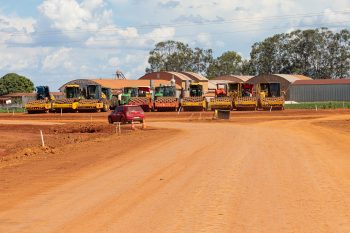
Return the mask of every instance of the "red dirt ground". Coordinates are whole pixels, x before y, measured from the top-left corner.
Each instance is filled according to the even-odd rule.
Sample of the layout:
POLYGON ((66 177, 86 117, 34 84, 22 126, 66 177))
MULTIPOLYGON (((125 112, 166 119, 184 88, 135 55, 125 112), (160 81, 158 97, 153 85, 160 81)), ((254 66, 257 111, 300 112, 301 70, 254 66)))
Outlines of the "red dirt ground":
POLYGON ((147 128, 131 131, 130 125, 123 125, 122 135, 115 134, 115 126, 107 124, 106 113, 88 114, 45 114, 35 115, 17 114, 13 115, 0 114, 0 144, 3 155, 0 164, 0 232, 175 232, 248 232, 350 232, 350 110, 327 110, 317 111, 288 110, 279 112, 232 112, 230 121, 212 120, 213 112, 193 113, 146 113, 147 128), (40 146, 39 130, 43 130, 48 146, 42 150, 40 146), (9 126, 9 120, 17 124, 9 126), (66 123, 62 125, 54 125, 50 123, 66 123))

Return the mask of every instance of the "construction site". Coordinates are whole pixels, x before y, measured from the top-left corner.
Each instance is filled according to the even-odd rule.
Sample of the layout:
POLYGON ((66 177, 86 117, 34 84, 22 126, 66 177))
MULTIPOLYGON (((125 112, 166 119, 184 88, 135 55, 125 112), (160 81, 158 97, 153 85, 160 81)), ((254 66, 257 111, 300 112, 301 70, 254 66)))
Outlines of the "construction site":
POLYGON ((53 92, 46 86, 38 86, 35 93, 25 96, 15 95, 11 98, 21 98, 25 112, 9 111, 0 115, 0 232, 182 232, 350 232, 350 109, 346 107, 348 91, 342 91, 342 99, 332 99, 333 89, 342 90, 350 86, 348 82, 322 81, 318 83, 304 76, 286 75, 254 76, 224 76, 209 80, 193 73, 159 72, 146 75, 136 80, 120 79, 76 79, 63 84, 57 93, 53 92), (110 124, 107 118, 115 108, 126 105, 138 105, 144 110, 144 122, 129 124, 110 124), (322 88, 323 95, 312 94, 313 101, 341 101, 343 108, 321 108, 314 102, 311 109, 290 109, 287 104, 295 98, 309 101, 311 92, 316 91, 322 88))
POLYGON ((174 112, 226 110, 248 110, 252 111, 259 110, 284 110, 285 100, 289 100, 289 88, 293 82, 300 80, 311 81, 308 77, 300 75, 290 75, 252 76, 234 76, 218 77, 214 80, 210 80, 198 74, 190 72, 155 72, 143 76, 136 80, 126 79, 122 73, 117 73, 115 79, 79 79, 70 81, 59 88, 61 95, 57 99, 51 94, 48 86, 38 86, 34 100, 28 100, 22 103, 27 113, 62 112, 80 112, 89 111, 96 112, 112 110, 117 106, 122 105, 137 105, 142 107, 144 111, 161 111, 174 112))

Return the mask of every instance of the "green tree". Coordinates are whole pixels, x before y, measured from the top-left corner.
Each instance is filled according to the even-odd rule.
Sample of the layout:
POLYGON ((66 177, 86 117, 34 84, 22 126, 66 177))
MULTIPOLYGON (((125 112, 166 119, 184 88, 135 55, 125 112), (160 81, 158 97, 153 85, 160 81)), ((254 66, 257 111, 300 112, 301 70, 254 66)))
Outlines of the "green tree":
POLYGON ((242 61, 241 70, 241 74, 244 75, 251 75, 253 76, 257 74, 257 73, 254 66, 252 64, 251 60, 247 59, 248 60, 244 60, 242 61))
POLYGON ((0 95, 5 95, 11 93, 22 92, 29 93, 34 91, 34 86, 33 82, 29 79, 23 76, 19 75, 15 73, 8 73, 0 79, 0 95))
POLYGON ((192 62, 191 71, 205 75, 207 74, 208 67, 212 64, 214 60, 211 49, 206 50, 199 48, 195 48, 193 52, 192 59, 191 58, 192 62))
POLYGON ((217 58, 213 60, 213 62, 209 65, 207 73, 207 77, 210 79, 218 76, 227 75, 241 74, 242 72, 242 67, 243 61, 241 56, 237 53, 233 51, 227 51, 217 58))
POLYGON ((278 34, 264 40, 264 41, 256 43, 252 46, 251 56, 251 60, 250 64, 255 67, 252 69, 255 70, 260 74, 285 73, 289 73, 290 65, 288 58, 288 46, 286 40, 286 34, 278 34))
POLYGON ((252 65, 252 70, 259 74, 283 73, 290 74, 303 74, 316 79, 327 78, 343 78, 349 76, 350 58, 350 33, 346 29, 336 33, 326 28, 319 29, 297 30, 284 34, 278 34, 268 38, 261 42, 255 43, 252 47, 250 64, 252 65))
POLYGON ((350 65, 350 32, 347 30, 341 30, 340 32, 335 34, 334 37, 332 47, 333 45, 333 51, 332 53, 334 54, 333 58, 333 62, 334 72, 333 77, 344 78, 349 77, 350 75, 350 69, 349 71, 350 65))
POLYGON ((157 43, 154 49, 150 51, 150 55, 148 60, 150 67, 146 68, 146 72, 148 73, 160 71, 176 71, 174 72, 190 71, 205 74, 207 69, 207 68, 213 59, 211 49, 206 50, 198 48, 192 49, 188 45, 181 42, 168 40, 170 41, 161 42, 157 43))

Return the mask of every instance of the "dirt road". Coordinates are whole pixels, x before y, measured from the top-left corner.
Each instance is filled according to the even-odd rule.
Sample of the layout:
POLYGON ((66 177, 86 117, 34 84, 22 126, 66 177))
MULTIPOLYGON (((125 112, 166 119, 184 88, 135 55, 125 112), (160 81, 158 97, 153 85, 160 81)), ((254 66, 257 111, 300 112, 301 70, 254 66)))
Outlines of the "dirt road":
MULTIPOLYGON (((32 174, 22 174, 23 182, 18 181, 17 188, 13 188, 9 178, 12 174, 0 171, 1 190, 0 197, 0 232, 161 232, 211 232, 350 232, 350 133, 312 124, 310 120, 301 120, 297 119, 250 123, 211 123, 153 122, 150 126, 181 129, 169 137, 161 135, 159 141, 150 143, 146 138, 128 149, 113 150, 112 139, 103 141, 107 147, 96 148, 96 144, 89 144, 71 151, 72 155, 90 157, 104 155, 103 160, 72 172, 68 168, 70 164, 61 159, 54 168, 42 167, 43 171, 32 174), (61 178, 54 174, 64 165, 68 170, 61 178), (35 176, 35 185, 30 184, 31 176, 35 176)), ((350 119, 349 114, 340 116, 328 116, 328 120, 350 119)), ((20 167, 8 171, 22 171, 20 167)))

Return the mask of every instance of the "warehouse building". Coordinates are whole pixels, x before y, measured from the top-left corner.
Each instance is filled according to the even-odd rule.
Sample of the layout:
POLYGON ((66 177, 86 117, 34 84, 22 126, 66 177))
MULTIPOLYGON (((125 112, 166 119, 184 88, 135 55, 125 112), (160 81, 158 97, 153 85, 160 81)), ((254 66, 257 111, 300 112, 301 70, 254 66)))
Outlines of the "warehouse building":
POLYGON ((294 82, 290 87, 290 100, 298 102, 316 102, 321 101, 319 102, 326 101, 350 101, 350 79, 321 79, 317 80, 299 80, 294 82))
POLYGON ((211 93, 215 92, 215 91, 217 88, 217 84, 228 84, 233 82, 235 81, 223 80, 212 80, 214 79, 208 81, 208 92, 211 93))
POLYGON ((266 75, 258 75, 253 77, 248 80, 248 83, 252 83, 255 87, 257 84, 264 83, 280 83, 280 89, 282 93, 288 101, 290 99, 290 95, 289 90, 291 84, 299 80, 312 80, 312 79, 308 77, 303 75, 285 74, 268 74, 266 75))
POLYGON ((224 76, 219 76, 209 80, 208 83, 208 93, 214 93, 214 92, 217 88, 217 84, 221 84, 238 83, 244 83, 249 81, 253 76, 234 75, 222 75, 224 76))
POLYGON ((153 73, 145 74, 145 75, 136 80, 128 79, 120 79, 102 78, 98 79, 96 78, 82 79, 78 79, 70 81, 62 85, 59 89, 60 91, 64 91, 65 86, 69 84, 76 84, 82 87, 92 84, 96 85, 98 84, 106 88, 111 88, 114 92, 121 91, 125 87, 130 87, 151 86, 151 81, 154 87, 162 85, 170 85, 172 80, 175 80, 176 89, 180 90, 183 88, 185 88, 186 82, 195 82, 199 83, 203 85, 204 92, 207 92, 208 88, 208 79, 201 75, 196 73, 190 72, 155 72, 153 73))
POLYGON ((166 80, 170 82, 170 81, 174 79, 176 84, 180 86, 184 89, 186 84, 186 82, 195 82, 200 83, 203 87, 203 91, 206 92, 208 91, 208 79, 201 75, 193 72, 173 72, 165 71, 163 72, 155 72, 147 74, 146 74, 138 79, 141 80, 166 80))
MULTIPOLYGON (((100 85, 104 88, 109 88, 111 89, 113 94, 117 94, 122 93, 122 89, 125 87, 133 87, 150 86, 150 80, 143 80, 113 79, 78 79, 67 82, 58 89, 62 92, 64 91, 66 85, 75 84, 79 85, 82 88, 88 85, 100 85)), ((169 81, 165 80, 156 80, 152 81, 154 86, 165 85, 169 85, 170 83, 169 81)), ((181 89, 181 86, 176 84, 176 89, 181 89)))
POLYGON ((247 82, 253 77, 255 76, 234 75, 222 75, 224 76, 219 76, 212 79, 210 80, 223 80, 227 81, 236 82, 240 83, 247 82))

